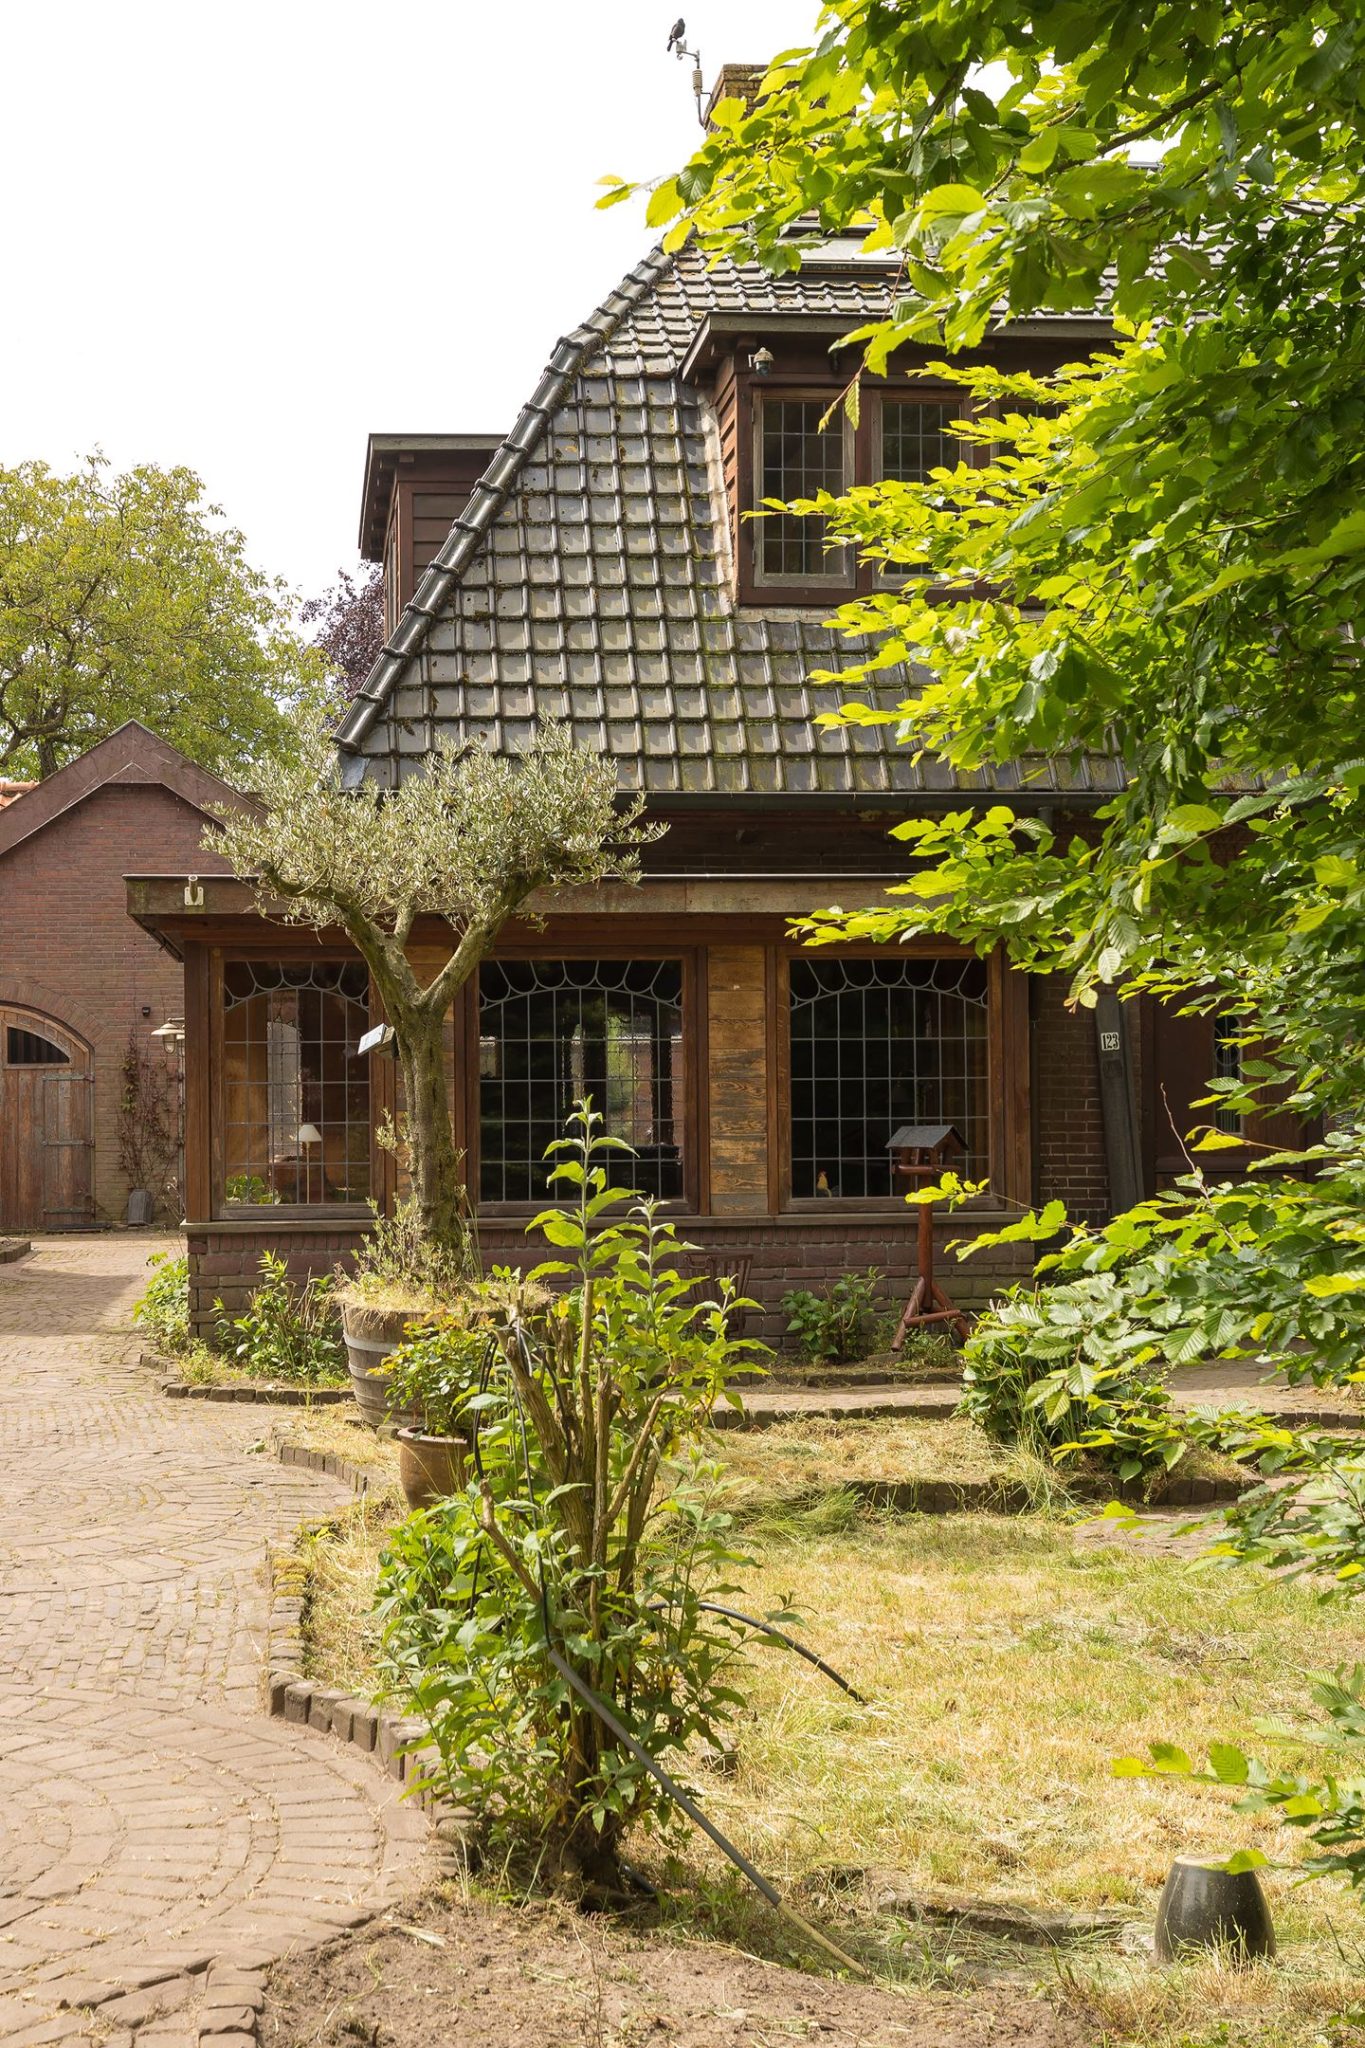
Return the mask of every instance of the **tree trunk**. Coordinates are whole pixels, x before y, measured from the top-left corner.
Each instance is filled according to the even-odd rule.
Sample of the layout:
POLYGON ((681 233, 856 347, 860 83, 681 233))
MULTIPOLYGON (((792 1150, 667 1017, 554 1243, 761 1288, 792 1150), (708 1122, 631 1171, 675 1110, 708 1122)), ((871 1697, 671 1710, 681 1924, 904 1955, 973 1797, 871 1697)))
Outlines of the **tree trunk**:
POLYGON ((445 1062, 443 1017, 420 1010, 393 1020, 406 1100, 412 1188, 424 1234, 433 1244, 464 1253, 468 1244, 467 1207, 460 1159, 454 1146, 445 1062))

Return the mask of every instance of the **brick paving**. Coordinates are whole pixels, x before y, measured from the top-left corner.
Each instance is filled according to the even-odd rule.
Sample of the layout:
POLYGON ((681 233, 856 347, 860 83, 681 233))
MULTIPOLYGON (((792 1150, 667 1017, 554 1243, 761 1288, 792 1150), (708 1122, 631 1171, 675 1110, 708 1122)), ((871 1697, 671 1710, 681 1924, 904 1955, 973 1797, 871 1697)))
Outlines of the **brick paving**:
POLYGON ((141 1367, 129 1315, 160 1239, 114 1236, 38 1240, 29 1259, 0 1269, 0 2042, 138 2043, 140 2048, 186 2048, 198 2038, 195 2012, 205 1965, 222 1957, 260 1965, 368 1915, 418 1883, 425 1869, 425 1823, 363 1756, 308 1730, 270 1721, 262 1710, 260 1657, 265 1631, 264 1546, 344 1497, 335 1480, 277 1463, 263 1448, 266 1410, 164 1399, 141 1367))

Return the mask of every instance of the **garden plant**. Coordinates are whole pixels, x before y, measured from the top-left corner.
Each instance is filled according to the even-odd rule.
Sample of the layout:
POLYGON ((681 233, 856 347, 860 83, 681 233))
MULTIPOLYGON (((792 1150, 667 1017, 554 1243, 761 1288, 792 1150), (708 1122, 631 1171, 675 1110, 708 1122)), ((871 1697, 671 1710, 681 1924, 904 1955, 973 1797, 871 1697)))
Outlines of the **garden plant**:
POLYGON ((509 1290, 490 1320, 478 1384, 455 1411, 474 1448, 475 1469, 466 1491, 413 1516, 393 1534, 380 1579, 387 1685, 430 1724, 443 1784, 456 1798, 472 1799, 554 1879, 570 1878, 598 1896, 622 1893, 622 1844, 629 1828, 667 1829, 679 1816, 667 1791, 612 1730, 620 1722, 645 1756, 685 1773, 688 1747, 716 1739, 743 1701, 730 1679, 744 1627, 706 1605, 723 1601, 739 1563, 713 1463, 699 1453, 700 1432, 755 1348, 730 1336, 731 1294, 707 1302, 680 1270, 688 1250, 654 1205, 611 1181, 609 1161, 627 1147, 603 1134, 599 1114, 581 1104, 570 1136, 555 1143, 552 1181, 572 1198, 535 1219, 558 1256, 534 1269, 531 1292, 509 1290), (543 1281, 562 1291, 538 1296, 543 1281))
POLYGON ((878 1307, 884 1275, 875 1266, 866 1272, 842 1275, 820 1294, 807 1289, 791 1289, 783 1295, 781 1305, 789 1318, 787 1334, 794 1338, 803 1356, 813 1363, 847 1364, 865 1359, 875 1350, 887 1320, 885 1306, 878 1307))

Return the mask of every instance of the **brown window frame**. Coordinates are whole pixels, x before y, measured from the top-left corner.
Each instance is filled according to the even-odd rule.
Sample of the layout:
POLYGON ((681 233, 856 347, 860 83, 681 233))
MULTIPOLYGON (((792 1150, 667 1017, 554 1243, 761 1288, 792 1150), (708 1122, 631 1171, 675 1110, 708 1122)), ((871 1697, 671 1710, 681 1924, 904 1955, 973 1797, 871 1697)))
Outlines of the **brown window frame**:
MULTIPOLYGON (((764 411, 769 404, 811 404, 826 412, 834 405, 836 415, 825 432, 839 431, 842 443, 842 493, 849 489, 857 479, 857 432, 828 390, 781 387, 768 390, 766 386, 754 392, 751 416, 751 484, 748 511, 760 513, 767 497, 762 487, 763 464, 764 411)), ((814 591, 831 594, 853 589, 855 579, 854 551, 845 546, 829 557, 842 565, 821 576, 770 574, 763 569, 764 519, 757 516, 750 521, 752 536, 752 574, 755 588, 781 597, 795 591, 814 591)))
MULTIPOLYGON (((1012 1211, 1032 1200, 1032 1156, 1029 1072, 1028 977, 1010 969, 1000 948, 987 956, 987 1015, 988 1191, 971 1205, 973 1214, 1012 1211)), ((791 961, 809 956, 809 950, 793 940, 773 949, 771 1072, 775 1081, 776 1193, 778 1213, 905 1214, 903 1195, 796 1197, 792 1191, 791 961)), ((970 948, 925 938, 897 946, 855 945, 819 949, 845 959, 964 959, 974 957, 970 948)))
MULTIPOLYGON (((243 942, 208 948, 208 1003, 210 1098, 208 1221, 219 1223, 262 1225, 271 1221, 307 1221, 320 1224, 327 1218, 343 1224, 371 1216, 369 1202, 303 1203, 228 1203, 226 1192, 227 1077, 225 1056, 224 985, 226 965, 240 961, 281 962, 307 961, 321 965, 354 965, 360 957, 354 950, 308 944, 243 942)), ((369 1055, 369 1181, 372 1199, 389 1207, 391 1174, 376 1135, 382 1107, 392 1096, 380 1061, 373 1053, 369 1055)), ((380 1020, 381 1012, 373 982, 367 978, 369 1019, 372 1025, 380 1020)))
MULTIPOLYGON (((615 936, 606 928, 599 937, 562 941, 554 938, 500 943, 488 956, 488 964, 541 960, 592 960, 611 958, 633 961, 678 961, 682 978, 682 1194, 659 1205, 670 1218, 699 1215, 707 1196, 707 1164, 705 1148, 706 1000, 705 945, 657 943, 615 936)), ((467 1182, 472 1194, 481 1183, 478 971, 457 995, 454 1034, 456 1082, 454 1102, 455 1141, 467 1162, 467 1182)), ((474 1201, 479 1216, 490 1220, 527 1218, 556 1200, 549 1192, 530 1201, 474 1201)))
MULTIPOLYGON (((851 547, 843 550, 844 566, 836 573, 820 578, 774 577, 764 574, 761 561, 761 520, 751 516, 761 508, 763 410, 766 403, 781 401, 817 403, 823 408, 837 407, 844 437, 844 489, 866 486, 882 479, 882 414, 885 399, 950 403, 959 417, 973 416, 962 389, 924 376, 900 382, 863 378, 859 422, 855 429, 840 405, 840 386, 818 385, 806 376, 787 378, 774 375, 760 379, 750 375, 740 385, 741 422, 738 471, 739 531, 736 541, 737 595, 741 605, 823 605, 871 592, 899 577, 857 560, 851 547)), ((972 463, 976 451, 963 443, 963 458, 972 463)))

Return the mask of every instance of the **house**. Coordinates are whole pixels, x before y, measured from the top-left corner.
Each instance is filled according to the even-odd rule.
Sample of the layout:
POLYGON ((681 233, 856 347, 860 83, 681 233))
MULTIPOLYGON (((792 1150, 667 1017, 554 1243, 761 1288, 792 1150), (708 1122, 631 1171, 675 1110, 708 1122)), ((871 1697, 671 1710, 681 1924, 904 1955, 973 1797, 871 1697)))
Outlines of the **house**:
MULTIPOLYGON (((848 235, 784 278, 683 251, 652 254, 565 340, 506 436, 376 434, 370 442, 361 518, 362 552, 383 564, 390 631, 384 653, 336 732, 348 782, 395 786, 439 743, 475 740, 514 753, 542 720, 561 720, 669 825, 637 888, 607 887, 556 902, 542 928, 511 927, 449 1020, 451 1092, 487 1261, 526 1261, 525 1223, 545 1193, 543 1150, 586 1091, 637 1151, 636 1182, 674 1205, 685 1234, 761 1299, 772 1334, 783 1290, 875 1264, 908 1289, 914 1230, 892 1181, 888 1142, 900 1123, 955 1125, 990 1196, 943 1232, 958 1237, 1055 1195, 1078 1217, 1101 1218, 1156 1177, 1163 1050, 1155 1013, 1069 1012, 1063 987, 940 942, 802 952, 787 921, 817 905, 873 900, 905 870, 889 828, 910 812, 1002 800, 1080 828, 1119 785, 1112 758, 957 775, 878 728, 824 733, 813 722, 841 693, 810 678, 848 652, 822 620, 870 572, 826 551, 814 522, 746 516, 764 500, 878 476, 916 476, 959 450, 945 435, 963 405, 911 349, 865 389, 857 427, 831 406, 857 361, 831 344, 889 301, 887 263, 848 235)), ((395 1091, 392 1060, 357 1048, 377 1014, 364 969, 341 935, 321 939, 260 918, 246 885, 205 876, 192 903, 181 872, 130 884, 129 909, 186 962, 187 1214, 196 1319, 207 1330, 214 1295, 240 1300, 265 1248, 286 1248, 296 1273, 327 1267, 359 1241, 369 1201, 393 1198, 392 1165, 374 1135, 395 1091)), ((1106 343, 1102 318, 1045 317, 1000 331, 983 346, 994 361, 1044 371, 1106 343)), ((999 1251, 953 1275, 954 1292, 970 1302, 1007 1268, 999 1251)), ((889 673, 886 701, 904 698, 915 678, 889 673)), ((444 945, 436 926, 415 935, 419 951, 444 945)))
POLYGON ((199 849, 209 804, 232 799, 232 790, 141 725, 131 721, 40 784, 0 783, 0 1232, 84 1228, 124 1219, 131 1181, 121 1162, 120 1113, 125 1101, 130 1044, 173 1125, 178 1121, 178 1043, 153 1034, 184 1012, 180 961, 127 918, 125 876, 148 868, 211 872, 223 864, 199 849))

